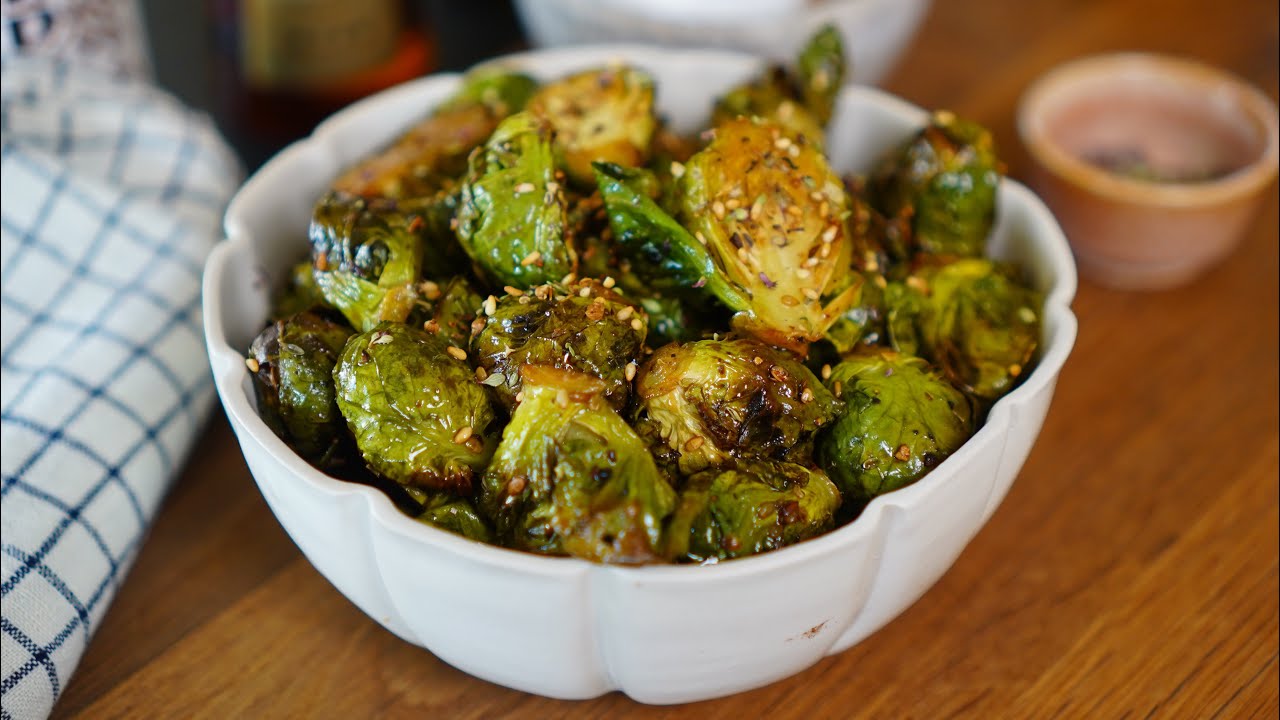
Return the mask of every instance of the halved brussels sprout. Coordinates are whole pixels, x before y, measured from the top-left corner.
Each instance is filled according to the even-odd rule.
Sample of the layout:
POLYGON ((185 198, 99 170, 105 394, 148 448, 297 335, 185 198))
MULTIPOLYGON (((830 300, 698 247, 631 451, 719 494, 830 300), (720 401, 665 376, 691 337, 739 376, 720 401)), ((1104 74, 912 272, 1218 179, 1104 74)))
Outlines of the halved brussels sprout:
POLYGON ((380 475, 405 485, 465 492, 471 487, 473 476, 484 470, 497 438, 486 433, 494 417, 487 395, 466 363, 449 352, 450 346, 438 336, 401 324, 383 323, 373 330, 350 338, 333 373, 340 409, 368 466, 380 475))
POLYGON ((835 525, 835 514, 841 503, 841 495, 835 484, 821 471, 786 462, 740 462, 729 468, 704 470, 688 478, 681 489, 679 503, 667 527, 667 554, 677 561, 704 562, 748 556, 793 544, 830 530, 835 525))
POLYGON ((330 193, 317 204, 310 227, 314 281, 328 305, 340 311, 358 331, 368 331, 382 321, 404 322, 420 303, 419 286, 429 245, 424 236, 425 221, 423 212, 386 200, 369 200, 330 193))
POLYGON ((311 312, 302 312, 287 318, 273 322, 252 342, 247 363, 251 370, 259 414, 271 429, 303 458, 322 470, 330 469, 346 459, 341 447, 350 442, 344 421, 336 405, 332 370, 348 339, 353 333, 351 329, 311 312))
POLYGON ((638 69, 621 66, 581 72, 543 86, 528 102, 529 111, 546 119, 555 130, 555 145, 557 157, 572 181, 581 186, 590 187, 595 183, 591 164, 597 160, 630 166, 644 165, 657 124, 653 105, 654 91, 652 77, 638 69))
POLYGON ((514 286, 522 289, 563 278, 576 268, 576 253, 566 240, 567 210, 564 188, 556 179, 550 127, 529 112, 520 112, 503 121, 483 148, 472 154, 467 178, 462 187, 460 205, 456 213, 457 235, 465 251, 496 284, 514 286))
POLYGON ((711 467, 721 467, 734 458, 764 458, 807 462, 814 435, 838 415, 840 405, 807 368, 786 354, 750 339, 700 341, 668 345, 655 351, 636 376, 635 428, 650 443, 659 459, 686 475, 711 467))
POLYGON ((962 445, 974 431, 973 413, 968 399, 928 367, 924 360, 886 350, 854 357, 834 367, 825 385, 846 404, 843 414, 817 439, 816 458, 849 497, 871 498, 915 482, 962 445))
POLYGON ((467 155, 488 138, 502 119, 520 110, 537 85, 526 75, 493 69, 480 69, 465 77, 461 89, 430 116, 412 127, 388 148, 358 163, 340 176, 332 186, 333 190, 369 198, 425 198, 452 189, 451 180, 465 171, 467 155))
POLYGON ((932 362, 954 385, 981 400, 992 402, 1010 391, 1028 371, 1037 351, 1040 335, 1040 311, 1044 296, 1015 279, 1011 268, 984 258, 969 258, 943 265, 925 265, 910 276, 890 302, 890 340, 896 349, 916 352, 932 362))
POLYGON ((734 316, 734 327, 772 344, 803 352, 808 343, 821 339, 831 324, 853 304, 857 291, 846 282, 852 266, 852 245, 847 225, 849 202, 843 183, 830 168, 820 150, 802 137, 793 137, 778 125, 738 118, 717 127, 714 140, 688 162, 682 179, 681 220, 705 244, 728 283, 747 294, 746 308, 734 316))
POLYGON ((1003 170, 994 150, 994 141, 990 132, 978 124, 957 118, 953 113, 941 111, 934 114, 927 125, 886 160, 869 181, 869 191, 876 207, 888 217, 904 219, 911 226, 913 248, 924 253, 978 257, 984 255, 986 242, 995 220, 997 193, 1003 170))
POLYGON ((499 538, 511 547, 536 552, 569 555, 607 563, 643 563, 661 560, 663 522, 676 506, 676 495, 655 464, 644 443, 603 397, 605 386, 598 379, 570 371, 528 364, 522 368, 524 399, 515 410, 480 487, 480 507, 495 524, 499 538))
POLYGON ((483 384, 493 389, 498 399, 509 409, 517 404, 521 389, 521 367, 534 364, 574 370, 595 377, 601 382, 604 395, 617 410, 625 407, 647 331, 647 314, 597 280, 585 279, 567 287, 544 285, 526 293, 509 294, 488 304, 483 327, 472 339, 471 347, 476 361, 485 374, 483 384))

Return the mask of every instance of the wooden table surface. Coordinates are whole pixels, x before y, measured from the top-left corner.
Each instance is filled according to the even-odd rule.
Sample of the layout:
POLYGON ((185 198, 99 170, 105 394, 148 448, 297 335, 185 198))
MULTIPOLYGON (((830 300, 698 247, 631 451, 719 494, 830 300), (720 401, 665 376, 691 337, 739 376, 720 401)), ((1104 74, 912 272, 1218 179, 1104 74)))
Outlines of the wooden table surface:
MULTIPOLYGON (((1187 288, 1146 294, 1109 291, 1083 281, 1074 304, 1081 330, 1038 444, 1001 507, 941 581, 903 615, 859 645, 784 681, 730 698, 668 708, 642 706, 617 693, 584 702, 555 701, 506 689, 468 676, 384 631, 341 596, 308 564, 274 519, 257 491, 222 414, 213 418, 158 516, 151 535, 53 715, 57 717, 666 717, 829 717, 1224 718, 1277 716, 1278 583, 1278 219, 1274 193, 1241 247, 1227 262, 1187 288)), ((921 106, 953 109, 992 127, 1015 178, 1027 167, 1012 124, 1016 98, 1034 77, 1070 57, 1105 51, 1137 48, 1193 56, 1230 69, 1277 97, 1277 4, 1272 0, 939 0, 887 87, 921 106)))

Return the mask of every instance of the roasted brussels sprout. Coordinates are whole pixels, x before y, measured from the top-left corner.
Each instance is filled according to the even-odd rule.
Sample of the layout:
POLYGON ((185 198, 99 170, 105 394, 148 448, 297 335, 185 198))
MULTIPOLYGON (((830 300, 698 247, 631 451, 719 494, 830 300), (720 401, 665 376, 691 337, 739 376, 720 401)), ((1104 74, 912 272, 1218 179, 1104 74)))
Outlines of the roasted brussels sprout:
POLYGON ((929 368, 924 360, 885 350, 856 356, 834 367, 825 385, 846 404, 841 416, 819 436, 815 447, 818 460, 849 497, 871 498, 915 482, 962 445, 972 435, 974 424, 972 409, 967 398, 929 368))
POLYGON ((272 323, 252 342, 247 363, 252 373, 259 414, 273 431, 305 459, 320 469, 331 469, 345 461, 343 445, 349 442, 345 424, 336 404, 332 370, 348 339, 353 334, 351 329, 312 312, 303 312, 272 323))
POLYGON ((351 167, 333 183, 333 189, 344 193, 371 198, 425 198, 452 189, 452 180, 465 171, 467 155, 487 139, 501 120, 510 114, 520 110, 537 85, 526 75, 491 69, 481 69, 465 77, 461 89, 429 117, 414 126, 387 149, 351 167))
POLYGON ((728 468, 705 470, 687 478, 680 492, 679 502, 667 528, 667 554, 676 561, 711 562, 766 552, 816 536, 834 527, 836 511, 841 504, 841 495, 835 484, 821 471, 786 462, 740 462, 728 468))
POLYGON ((638 69, 621 66, 582 72, 543 86, 528 102, 529 111, 546 119, 555 130, 554 143, 558 160, 575 184, 590 188, 595 183, 591 164, 596 161, 612 162, 628 166, 644 165, 657 124, 653 106, 654 89, 652 78, 638 69))
POLYGON ((464 249, 489 277, 499 284, 525 288, 561 279, 576 268, 576 252, 566 241, 567 209, 564 188, 556 181, 550 127, 530 113, 522 112, 509 117, 500 124, 483 148, 473 153, 456 216, 458 237, 464 249))
POLYGON ((687 475, 709 468, 723 466, 734 458, 762 458, 807 462, 814 434, 836 417, 841 406, 807 368, 786 354, 749 339, 701 341, 668 345, 656 351, 637 373, 634 424, 662 462, 687 475))
POLYGON ((844 185, 829 167, 821 151, 802 137, 790 137, 782 127, 754 120, 736 119, 717 127, 714 140, 688 162, 682 179, 681 220, 706 246, 730 285, 744 289, 748 306, 734 317, 734 327, 772 344, 803 352, 808 343, 821 339, 832 323, 853 304, 857 291, 846 281, 852 267, 852 249, 847 223, 849 205, 844 185))
POLYGON ((663 522, 676 506, 676 494, 659 470, 644 443, 604 398, 605 384, 590 376, 543 366, 529 365, 522 367, 524 399, 515 410, 480 487, 480 507, 494 523, 500 539, 514 548, 544 553, 563 554, 609 563, 641 563, 661 560, 663 522))
POLYGON ((420 213, 399 207, 394 201, 372 201, 329 193, 316 207, 310 227, 314 281, 328 305, 340 311, 358 331, 368 331, 382 321, 404 322, 420 303, 419 283, 428 246, 420 232, 425 225, 420 213))
POLYGON ((498 300, 487 299, 484 326, 473 338, 471 346, 476 361, 484 374, 483 384, 493 389, 500 402, 510 409, 516 404, 521 390, 521 367, 533 364, 569 369, 588 374, 600 380, 603 396, 618 410, 626 405, 637 364, 647 334, 647 316, 600 281, 585 279, 569 287, 543 285, 528 293, 517 291, 498 300))
POLYGON ((327 303, 315 280, 311 260, 304 260, 291 267, 282 287, 272 301, 271 319, 276 320, 287 318, 304 311, 327 307, 327 303))
POLYGON ((940 266, 927 264, 909 277, 890 305, 890 339, 896 349, 916 352, 929 360, 957 387, 984 401, 994 401, 1012 389, 1034 360, 1040 336, 1040 311, 1043 301, 1042 295, 1018 281, 1008 267, 984 258, 968 258, 940 266))
POLYGON ((340 409, 368 466, 374 471, 401 484, 462 492, 470 489, 473 477, 484 469, 497 438, 487 432, 494 416, 485 391, 476 381, 471 369, 441 337, 404 325, 384 322, 373 330, 350 338, 333 373, 340 409))
POLYGON ((477 541, 489 543, 493 542, 493 532, 470 500, 445 493, 436 493, 429 496, 422 494, 423 511, 416 517, 419 521, 477 541))
POLYGON ((839 31, 833 25, 826 25, 819 29, 809 40, 800 52, 796 66, 800 94, 805 106, 824 127, 828 123, 833 112, 836 98, 844 82, 846 67, 843 44, 839 31))
POLYGON ((986 241, 995 220, 997 192, 1003 169, 996 156, 992 134, 981 126, 958 118, 950 112, 936 112, 923 129, 886 160, 870 180, 868 188, 875 206, 889 218, 904 218, 911 228, 913 249, 926 253, 977 257, 984 254, 986 241))
POLYGON ((821 27, 810 39, 799 53, 794 73, 781 65, 770 65, 760 77, 733 89, 717 100, 712 117, 713 128, 737 117, 757 117, 785 127, 792 135, 805 138, 807 142, 821 146, 824 141, 823 128, 831 117, 836 97, 843 83, 845 70, 843 45, 838 32, 832 25, 821 27))
POLYGON ((424 329, 439 336, 452 346, 464 350, 468 350, 472 333, 472 326, 484 300, 467 279, 457 275, 442 288, 437 284, 425 281, 420 288, 425 298, 431 305, 431 318, 424 322, 424 329))

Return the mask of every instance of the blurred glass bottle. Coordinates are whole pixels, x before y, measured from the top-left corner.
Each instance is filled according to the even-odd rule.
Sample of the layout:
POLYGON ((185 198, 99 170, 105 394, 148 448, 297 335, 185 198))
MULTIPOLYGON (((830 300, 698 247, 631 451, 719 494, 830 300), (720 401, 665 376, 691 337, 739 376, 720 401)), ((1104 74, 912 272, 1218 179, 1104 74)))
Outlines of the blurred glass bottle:
POLYGON ((355 100, 433 70, 435 66, 435 38, 402 0, 211 0, 218 113, 220 123, 252 169, 284 145, 309 133, 320 120, 355 100))

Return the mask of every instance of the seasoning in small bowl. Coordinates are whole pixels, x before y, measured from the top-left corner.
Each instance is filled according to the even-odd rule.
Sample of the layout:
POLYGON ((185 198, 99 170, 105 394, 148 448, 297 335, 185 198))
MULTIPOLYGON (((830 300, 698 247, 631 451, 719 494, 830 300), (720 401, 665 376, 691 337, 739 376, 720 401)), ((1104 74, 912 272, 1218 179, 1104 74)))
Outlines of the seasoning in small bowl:
POLYGON ((1018 131, 1032 159, 1031 180, 1065 229, 1082 274, 1098 284, 1125 289, 1159 289, 1187 283, 1228 255, 1248 229, 1276 174, 1280 149, 1276 105, 1268 96, 1231 74, 1197 62, 1151 54, 1125 53, 1084 58, 1059 66, 1040 78, 1024 93, 1018 109, 1018 131))

